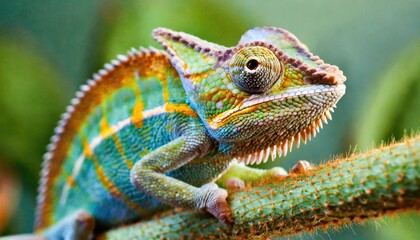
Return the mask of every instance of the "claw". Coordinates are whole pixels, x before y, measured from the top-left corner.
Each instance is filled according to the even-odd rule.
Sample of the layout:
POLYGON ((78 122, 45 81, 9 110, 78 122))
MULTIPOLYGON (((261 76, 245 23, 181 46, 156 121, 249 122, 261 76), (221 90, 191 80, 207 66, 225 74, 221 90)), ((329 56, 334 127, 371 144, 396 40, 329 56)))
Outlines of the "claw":
POLYGON ((303 160, 299 160, 290 170, 290 173, 301 174, 303 174, 313 169, 312 165, 307 161, 303 160))
POLYGON ((232 213, 226 199, 228 195, 227 191, 218 187, 215 183, 209 183, 202 186, 201 189, 206 192, 208 197, 206 198, 205 209, 214 216, 222 223, 229 227, 233 222, 232 213))
POLYGON ((238 178, 233 177, 227 180, 229 181, 226 182, 226 186, 229 190, 234 191, 236 191, 241 190, 245 188, 245 184, 244 181, 238 178))
POLYGON ((270 169, 269 169, 267 173, 271 176, 275 178, 283 178, 287 176, 288 175, 286 170, 280 167, 274 167, 270 169))

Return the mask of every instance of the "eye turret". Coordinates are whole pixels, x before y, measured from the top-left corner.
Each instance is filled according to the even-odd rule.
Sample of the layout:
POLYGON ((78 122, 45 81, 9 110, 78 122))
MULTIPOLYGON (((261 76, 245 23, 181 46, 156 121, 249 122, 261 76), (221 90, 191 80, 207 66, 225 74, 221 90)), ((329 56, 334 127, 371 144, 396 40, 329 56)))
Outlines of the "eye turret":
POLYGON ((232 80, 240 90, 250 93, 262 93, 268 91, 279 78, 283 70, 282 65, 279 60, 274 54, 273 52, 266 48, 258 46, 254 46, 250 47, 245 47, 236 52, 227 63, 229 73, 232 80))

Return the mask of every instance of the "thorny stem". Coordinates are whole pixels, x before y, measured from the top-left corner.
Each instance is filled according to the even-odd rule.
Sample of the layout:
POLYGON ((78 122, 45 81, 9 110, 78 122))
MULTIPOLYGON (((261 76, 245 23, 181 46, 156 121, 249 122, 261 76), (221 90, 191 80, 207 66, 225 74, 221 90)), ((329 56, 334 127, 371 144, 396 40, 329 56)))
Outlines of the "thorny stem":
POLYGON ((201 214, 190 211, 182 210, 169 212, 158 218, 127 226, 120 227, 109 231, 99 237, 106 239, 134 238, 143 239, 150 239, 161 238, 168 239, 191 238, 245 238, 289 235, 321 228, 338 227, 349 222, 360 222, 367 219, 374 218, 399 211, 410 210, 420 210, 420 135, 411 138, 407 138, 402 142, 371 150, 367 152, 331 161, 306 174, 300 175, 292 175, 283 180, 275 182, 269 182, 241 191, 230 194, 228 199, 235 222, 232 229, 228 229, 213 217, 207 214, 201 214))

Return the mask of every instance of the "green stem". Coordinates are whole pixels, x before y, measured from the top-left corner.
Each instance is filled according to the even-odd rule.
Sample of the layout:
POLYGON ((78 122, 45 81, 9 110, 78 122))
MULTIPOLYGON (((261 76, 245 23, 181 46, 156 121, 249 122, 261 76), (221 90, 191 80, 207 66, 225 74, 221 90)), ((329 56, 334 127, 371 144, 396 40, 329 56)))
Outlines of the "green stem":
POLYGON ((320 228, 337 227, 348 222, 359 222, 370 218, 374 218, 398 211, 411 210, 420 210, 420 135, 386 147, 382 147, 360 154, 331 161, 303 175, 292 175, 283 180, 268 183, 230 194, 228 200, 232 210, 235 223, 232 229, 228 229, 211 216, 184 210, 172 211, 154 219, 127 226, 120 227, 104 233, 101 237, 105 239, 138 238, 144 239, 165 238, 175 239, 184 238, 230 238, 234 237, 243 238, 249 238, 253 236, 274 236, 289 235, 320 228))

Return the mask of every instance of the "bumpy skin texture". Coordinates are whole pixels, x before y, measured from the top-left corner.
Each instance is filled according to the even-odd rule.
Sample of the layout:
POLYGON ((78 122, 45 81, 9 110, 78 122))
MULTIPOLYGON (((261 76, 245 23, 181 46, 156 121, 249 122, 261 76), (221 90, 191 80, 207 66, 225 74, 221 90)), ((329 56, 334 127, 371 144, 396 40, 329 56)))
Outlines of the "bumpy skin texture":
POLYGON ((295 36, 280 28, 254 28, 245 33, 236 47, 228 48, 210 43, 190 35, 161 28, 154 31, 152 36, 162 45, 166 52, 153 49, 133 51, 108 65, 83 87, 63 116, 45 156, 37 210, 36 229, 41 232, 50 228, 50 238, 57 237, 60 231, 49 227, 78 211, 85 211, 95 219, 95 228, 100 229, 107 228, 143 218, 171 205, 208 211, 227 224, 230 220, 230 212, 226 202, 226 191, 211 183, 236 160, 247 164, 265 162, 270 155, 274 159, 276 154, 284 155, 291 150, 293 142, 299 147, 300 140, 305 141, 316 133, 330 115, 332 109, 345 92, 345 77, 337 67, 325 63, 316 56, 312 55, 295 36))

